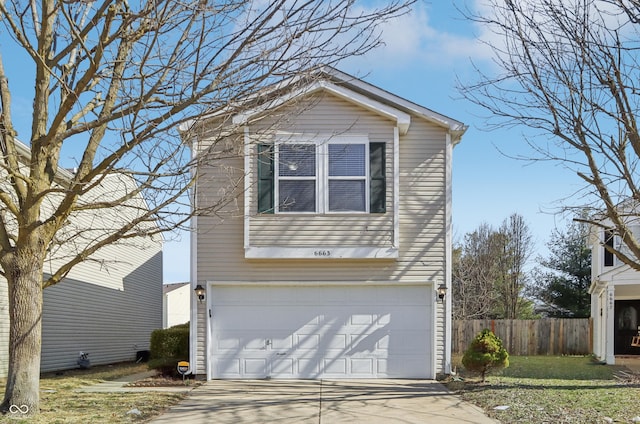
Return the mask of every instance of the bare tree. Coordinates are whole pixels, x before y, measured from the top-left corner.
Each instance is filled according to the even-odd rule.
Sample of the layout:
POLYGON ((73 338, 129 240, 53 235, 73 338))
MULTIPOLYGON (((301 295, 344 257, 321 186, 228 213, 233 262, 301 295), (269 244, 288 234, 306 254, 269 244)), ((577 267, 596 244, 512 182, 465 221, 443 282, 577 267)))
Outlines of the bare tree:
MULTIPOLYGON (((378 22, 405 13, 412 1, 392 1, 373 11, 356 6, 355 0, 333 1, 282 0, 269 2, 235 1, 216 2, 159 0, 128 3, 124 0, 86 1, 28 1, 6 0, 0 3, 2 54, 16 48, 26 54, 28 63, 21 64, 20 75, 9 75, 5 63, 13 58, 0 57, 0 173, 8 178, 0 188, 0 266, 8 284, 10 325, 9 370, 1 412, 13 405, 27 406, 30 414, 38 413, 41 329, 42 290, 61 281, 77 265, 111 244, 147 237, 183 226, 192 214, 213 213, 230 200, 223 195, 191 210, 188 193, 196 178, 194 162, 177 134, 177 126, 208 112, 236 114, 252 102, 265 100, 265 88, 277 80, 295 76, 302 82, 320 65, 331 65, 348 56, 363 54, 379 44, 378 22), (30 134, 21 135, 29 149, 21 148, 11 107, 15 88, 8 78, 33 80, 33 110, 30 134), (107 214, 120 217, 89 232, 73 225, 81 213, 107 214), (100 188, 113 179, 132 182, 122 194, 101 195, 100 188), (43 264, 49 253, 60 252, 56 268, 43 277, 43 264), (76 156, 75 173, 62 172, 61 154, 76 156)), ((223 146, 207 157, 207 161, 238 153, 223 146)))
POLYGON ((498 303, 503 319, 516 319, 520 317, 523 306, 526 302, 523 296, 527 280, 525 270, 525 266, 531 254, 533 245, 530 231, 523 217, 518 214, 513 214, 503 221, 498 232, 500 254, 497 258, 498 277, 495 288, 499 295, 498 303))
POLYGON ((454 249, 452 272, 452 293, 453 304, 452 311, 454 319, 483 319, 493 317, 498 299, 498 293, 494 288, 498 273, 497 264, 497 259, 501 253, 498 234, 487 223, 483 223, 473 232, 465 234, 462 244, 454 249))
POLYGON ((530 232, 521 215, 513 214, 505 220, 497 231, 485 222, 472 232, 465 235, 463 244, 454 250, 452 271, 453 291, 453 315, 455 319, 519 318, 524 311, 524 306, 528 303, 523 297, 527 279, 524 267, 532 251, 532 244, 530 232))
POLYGON ((640 271, 640 244, 629 227, 637 219, 640 194, 638 166, 640 157, 640 136, 637 119, 640 105, 640 65, 639 32, 640 2, 620 0, 548 0, 534 1, 490 0, 484 14, 468 13, 470 18, 492 31, 494 36, 490 41, 499 71, 497 75, 482 74, 477 84, 461 84, 463 96, 491 112, 494 124, 501 126, 524 126, 540 137, 527 139, 535 151, 530 159, 555 161, 574 171, 584 183, 583 189, 576 193, 577 205, 566 205, 577 215, 587 204, 591 209, 590 217, 583 221, 593 225, 610 229, 622 239, 624 248, 606 247, 622 261, 640 271))

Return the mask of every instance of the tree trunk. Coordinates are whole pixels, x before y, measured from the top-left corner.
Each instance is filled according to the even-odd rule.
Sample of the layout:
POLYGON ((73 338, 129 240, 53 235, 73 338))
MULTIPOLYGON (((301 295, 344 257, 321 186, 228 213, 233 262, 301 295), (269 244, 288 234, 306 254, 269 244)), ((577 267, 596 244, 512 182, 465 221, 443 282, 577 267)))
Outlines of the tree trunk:
POLYGON ((39 410, 39 390, 41 339, 42 298, 42 284, 44 252, 40 252, 36 249, 21 248, 12 253, 9 258, 5 257, 2 265, 5 271, 8 284, 10 334, 8 372, 4 399, 0 406, 0 412, 16 418, 20 418, 37 414, 39 410))

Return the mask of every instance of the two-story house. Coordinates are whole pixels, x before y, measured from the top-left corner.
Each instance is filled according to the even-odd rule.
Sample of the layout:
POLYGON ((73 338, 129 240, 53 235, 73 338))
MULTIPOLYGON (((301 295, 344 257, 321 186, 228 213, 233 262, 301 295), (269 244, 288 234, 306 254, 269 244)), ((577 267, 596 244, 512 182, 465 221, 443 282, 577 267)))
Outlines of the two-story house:
POLYGON ((182 127, 182 135, 199 161, 195 203, 202 208, 232 193, 215 214, 202 214, 193 219, 191 285, 204 287, 202 299, 192 295, 191 358, 192 372, 209 378, 431 378, 450 371, 450 296, 441 289, 450 286, 451 260, 451 195, 452 150, 467 128, 460 122, 413 103, 335 69, 326 68, 310 79, 284 81, 272 94, 241 113, 216 112, 182 127))
MULTIPOLYGON (((589 291, 591 295, 591 315, 593 322, 593 353, 599 359, 609 364, 616 364, 616 356, 633 355, 640 355, 640 345, 634 342, 634 336, 640 335, 640 273, 622 262, 611 252, 605 249, 604 245, 609 245, 624 252, 625 248, 620 239, 619 235, 608 229, 605 220, 603 228, 592 226, 591 238, 592 254, 592 281, 589 291)), ((640 240, 640 218, 635 218, 627 224, 636 238, 640 240)))

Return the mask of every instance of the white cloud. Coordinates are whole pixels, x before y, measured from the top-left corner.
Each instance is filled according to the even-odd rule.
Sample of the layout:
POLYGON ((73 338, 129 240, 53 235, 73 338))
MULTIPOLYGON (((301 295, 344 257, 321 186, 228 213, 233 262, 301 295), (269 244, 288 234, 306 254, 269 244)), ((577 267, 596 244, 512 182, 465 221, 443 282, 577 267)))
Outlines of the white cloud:
POLYGON ((395 69, 417 64, 424 66, 452 66, 456 63, 469 64, 469 60, 480 61, 488 60, 492 53, 487 46, 477 40, 473 23, 467 20, 451 5, 447 6, 448 16, 439 21, 434 19, 428 6, 418 2, 410 13, 383 23, 380 27, 382 32, 381 36, 384 46, 368 53, 365 58, 351 60, 349 68, 354 66, 355 62, 364 62, 377 68, 388 68, 395 69))

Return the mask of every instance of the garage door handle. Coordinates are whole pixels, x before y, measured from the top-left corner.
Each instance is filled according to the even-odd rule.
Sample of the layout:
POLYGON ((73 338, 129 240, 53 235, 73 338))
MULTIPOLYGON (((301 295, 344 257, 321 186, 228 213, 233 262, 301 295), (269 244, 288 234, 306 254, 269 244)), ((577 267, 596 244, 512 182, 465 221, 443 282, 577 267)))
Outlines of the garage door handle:
POLYGON ((275 354, 278 356, 284 356, 287 354, 283 352, 281 352, 283 353, 279 352, 275 354))

